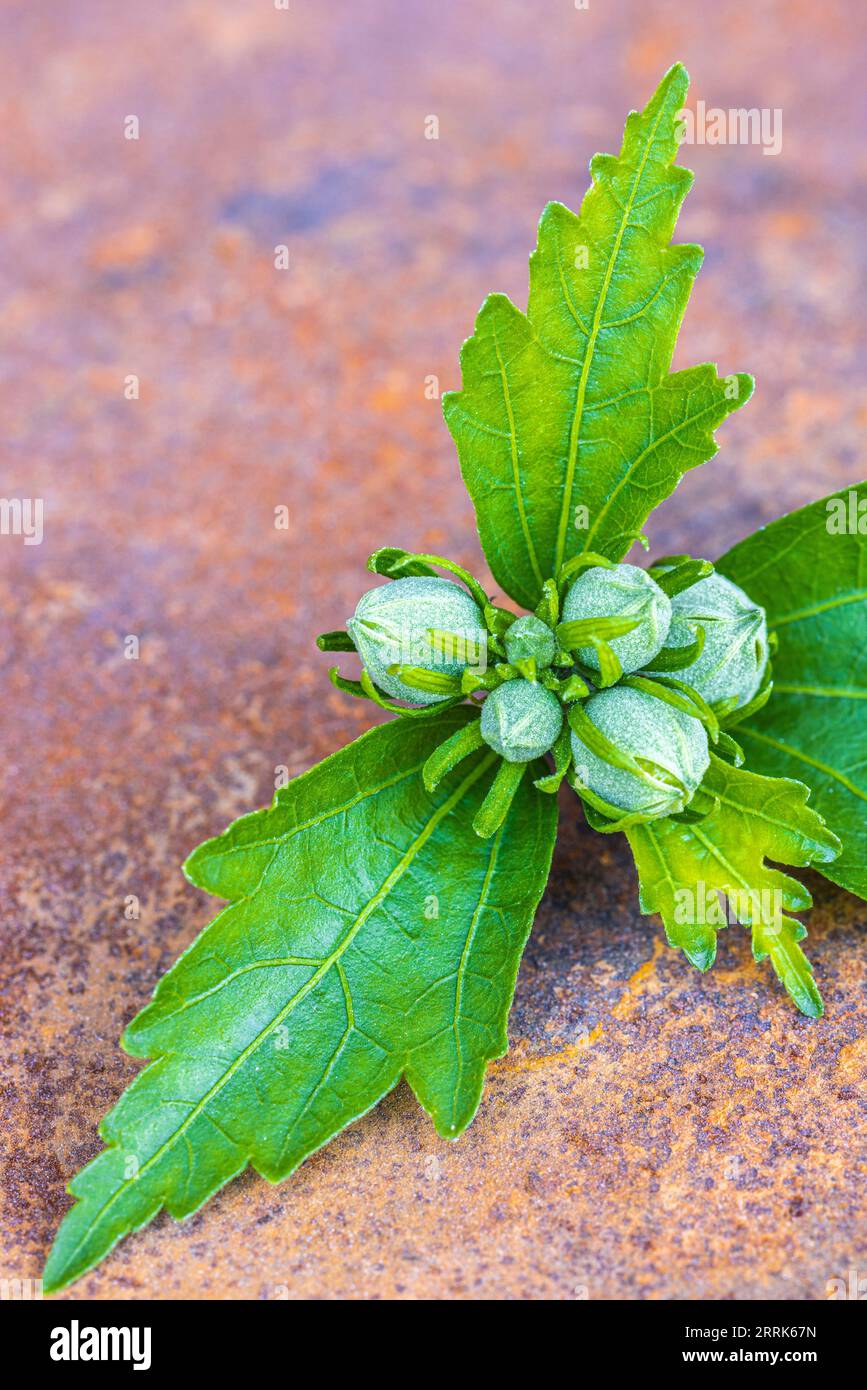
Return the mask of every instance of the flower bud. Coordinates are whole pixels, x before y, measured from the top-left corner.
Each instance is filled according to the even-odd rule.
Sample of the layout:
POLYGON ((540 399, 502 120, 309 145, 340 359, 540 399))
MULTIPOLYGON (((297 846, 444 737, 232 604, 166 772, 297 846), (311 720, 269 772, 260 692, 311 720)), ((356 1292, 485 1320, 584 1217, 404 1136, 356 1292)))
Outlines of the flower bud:
POLYGON ((389 695, 419 705, 435 704, 450 696, 412 687, 388 672, 388 667, 397 664, 459 677, 467 666, 485 670, 487 649, 487 634, 482 613, 470 595, 456 584, 438 577, 419 576, 398 579, 366 592, 359 601, 354 615, 347 623, 347 630, 373 682, 389 695), (453 635, 456 640, 438 648, 429 641, 430 630, 453 635))
POLYGON ((557 649, 556 640, 553 631, 540 619, 533 615, 527 615, 517 619, 507 630, 505 636, 505 645, 508 662, 513 663, 523 660, 534 659, 538 670, 542 671, 550 666, 557 649))
POLYGON ((526 762, 539 757, 552 747, 562 728, 563 710, 555 695, 539 684, 517 677, 506 682, 492 691, 485 699, 481 715, 481 733, 485 741, 509 763, 526 762))
POLYGON ((707 734, 701 722, 658 698, 626 686, 618 686, 592 696, 582 707, 589 720, 609 741, 640 764, 641 773, 614 766, 588 747, 573 730, 571 742, 577 780, 606 802, 624 812, 641 812, 650 820, 680 812, 693 797, 710 763, 707 734))
MULTIPOLYGON (((624 674, 639 670, 653 660, 665 643, 671 619, 671 601, 651 576, 637 566, 619 564, 610 569, 594 565, 582 572, 567 593, 561 614, 563 622, 592 618, 633 617, 639 624, 626 634, 608 639, 608 644, 620 661, 624 674)), ((599 672, 599 659, 594 647, 583 647, 577 652, 579 662, 593 671, 599 672)))
POLYGON ((768 638, 765 612, 741 589, 721 574, 716 572, 675 595, 672 601, 672 623, 666 644, 675 647, 688 645, 696 639, 695 625, 701 625, 705 634, 704 645, 699 656, 692 665, 677 672, 678 678, 691 686, 710 704, 736 698, 736 708, 748 703, 757 693, 766 669, 768 657, 768 638))

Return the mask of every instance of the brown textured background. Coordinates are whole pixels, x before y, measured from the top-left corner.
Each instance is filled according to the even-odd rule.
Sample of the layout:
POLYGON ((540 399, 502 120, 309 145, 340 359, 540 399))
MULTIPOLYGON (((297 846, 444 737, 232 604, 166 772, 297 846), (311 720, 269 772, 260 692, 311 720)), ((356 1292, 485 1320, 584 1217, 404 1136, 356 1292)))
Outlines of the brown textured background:
MULTIPOLYGON (((178 865, 198 840, 271 797, 276 765, 300 771, 368 726, 373 709, 334 693, 311 637, 343 622, 366 583, 365 556, 383 542, 443 551, 477 569, 481 561, 451 442, 423 379, 456 386, 458 348, 486 291, 502 288, 523 304, 535 222, 546 199, 579 203, 591 153, 618 148, 624 118, 679 56, 708 105, 783 108, 783 154, 769 159, 754 145, 685 150, 698 177, 679 231, 708 249, 679 346, 677 365, 708 359, 758 375, 756 398, 722 429, 718 460, 691 475, 651 526, 654 549, 716 554, 758 523, 863 475, 867 170, 864 7, 856 0, 672 3, 485 0, 474 2, 292 0, 288 14, 266 0, 85 1, 52 7, 7 2, 0 9, 0 250, 3 495, 45 498, 45 543, 0 538, 3 697, 2 1276, 36 1275, 67 1200, 64 1182, 97 1149, 96 1123, 137 1069, 116 1040, 169 964, 212 914, 213 903, 184 883, 178 865), (273 269, 275 244, 290 246, 291 270, 273 269), (141 119, 139 142, 121 138, 126 114, 141 119), (126 374, 140 375, 141 400, 123 399, 126 374), (140 636, 141 660, 123 659, 125 635, 140 636), (290 533, 272 527, 278 504, 291 509, 290 533), (422 138, 426 115, 440 117, 439 141, 422 138), (126 895, 140 897, 140 920, 124 919, 126 895)), ((568 798, 550 886, 520 973, 508 1057, 494 1065, 477 1123, 456 1145, 443 1145, 404 1087, 277 1189, 247 1174, 182 1228, 164 1216, 124 1245, 68 1297, 823 1298, 828 1279, 867 1265, 864 1108, 865 907, 815 877, 809 946, 828 1011, 820 1025, 798 1016, 735 927, 722 938, 718 966, 704 979, 662 944, 658 921, 638 916, 634 873, 625 844, 588 835, 568 798)))

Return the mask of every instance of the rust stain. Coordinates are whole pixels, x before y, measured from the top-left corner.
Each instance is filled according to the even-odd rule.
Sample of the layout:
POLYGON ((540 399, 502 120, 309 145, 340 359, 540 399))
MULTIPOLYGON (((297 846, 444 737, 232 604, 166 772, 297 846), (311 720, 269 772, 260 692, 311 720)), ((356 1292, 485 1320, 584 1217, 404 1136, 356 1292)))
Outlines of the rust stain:
POLYGON ((520 1042, 512 1048, 507 1055, 491 1064, 498 1069, 511 1072, 528 1072, 560 1065, 577 1059, 603 1035, 603 1026, 599 1023, 576 1042, 568 1045, 558 1051, 545 1053, 528 1053, 526 1045, 522 1046, 520 1042))
POLYGON ((835 1079, 840 1085, 857 1086, 861 1087, 867 1079, 867 1038, 862 1038, 842 1047, 838 1055, 835 1073, 835 1079))
POLYGON ((657 937, 653 942, 651 956, 631 975, 621 998, 612 1009, 612 1016, 619 1021, 625 1021, 631 1017, 645 995, 657 992, 661 988, 657 974, 657 964, 666 949, 665 942, 657 937))

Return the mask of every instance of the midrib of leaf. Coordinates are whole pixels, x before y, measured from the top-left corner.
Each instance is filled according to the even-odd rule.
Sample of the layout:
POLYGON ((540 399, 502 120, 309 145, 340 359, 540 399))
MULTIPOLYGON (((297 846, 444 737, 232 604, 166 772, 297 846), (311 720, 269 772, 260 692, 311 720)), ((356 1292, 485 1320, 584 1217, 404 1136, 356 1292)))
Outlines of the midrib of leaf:
POLYGON ((749 884, 736 870, 729 862, 716 844, 700 831, 699 825, 690 826, 691 832, 700 843, 705 846, 712 858, 716 860, 727 873, 745 890, 749 892, 749 884))
MULTIPOLYGON (((621 220, 606 270, 602 288, 596 307, 580 376, 573 422, 570 434, 570 444, 555 554, 554 572, 558 574, 563 562, 578 452, 579 439, 586 389, 611 279, 639 185, 662 118, 666 111, 666 104, 662 102, 647 140, 640 164, 635 174, 627 201, 623 207, 621 220)), ((583 549, 589 548, 589 538, 583 549)))
POLYGON ((824 773, 840 783, 849 791, 867 803, 867 794, 844 774, 817 759, 811 757, 802 751, 747 726, 746 726, 738 730, 738 737, 750 737, 758 741, 763 742, 824 773))
POLYGON ((516 429, 507 375, 500 347, 496 323, 493 325, 493 340, 500 373, 504 402, 509 424, 509 437, 513 479, 520 524, 534 576, 540 588, 544 582, 533 541, 530 532, 525 509, 517 446, 516 429))
POLYGON ((324 960, 314 974, 250 1042, 197 1104, 190 1110, 182 1123, 138 1169, 136 1175, 121 1183, 96 1213, 65 1264, 69 1268, 95 1226, 130 1187, 144 1176, 180 1138, 184 1138, 191 1124, 206 1111, 207 1106, 259 1047, 324 977, 332 966, 339 963, 347 948, 373 912, 386 898, 443 819, 449 814, 464 795, 490 767, 497 756, 492 753, 478 764, 463 780, 447 800, 438 807, 377 891, 367 902, 328 957, 324 960))
POLYGON ((455 1041, 457 1064, 457 1079, 453 1090, 451 1120, 454 1126, 456 1114, 458 1097, 463 1071, 463 1054, 460 1037, 459 1019, 464 978, 481 911, 486 904, 488 892, 493 875, 505 826, 505 821, 497 833, 492 844, 488 865, 466 939, 457 971, 453 1023, 453 1032, 455 1041))

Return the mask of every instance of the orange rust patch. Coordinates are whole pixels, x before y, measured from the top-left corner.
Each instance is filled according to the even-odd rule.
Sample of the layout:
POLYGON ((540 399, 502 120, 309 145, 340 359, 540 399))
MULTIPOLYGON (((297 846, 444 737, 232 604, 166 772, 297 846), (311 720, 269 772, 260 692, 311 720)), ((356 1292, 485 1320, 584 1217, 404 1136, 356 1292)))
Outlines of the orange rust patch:
POLYGON ((612 1016, 620 1021, 624 1021, 632 1016, 641 999, 647 994, 657 993, 660 987, 657 975, 657 963, 666 950, 666 944, 660 937, 656 937, 653 942, 652 955, 634 973, 627 982, 624 992, 620 1000, 612 1009, 612 1016))

